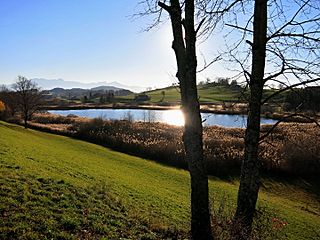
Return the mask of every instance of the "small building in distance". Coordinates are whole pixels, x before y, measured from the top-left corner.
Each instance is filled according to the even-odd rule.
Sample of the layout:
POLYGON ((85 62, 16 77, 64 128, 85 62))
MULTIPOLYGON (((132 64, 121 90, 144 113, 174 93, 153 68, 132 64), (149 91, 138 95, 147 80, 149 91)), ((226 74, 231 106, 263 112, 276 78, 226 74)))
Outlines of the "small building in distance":
POLYGON ((136 95, 134 99, 134 101, 139 102, 147 101, 150 100, 150 96, 147 95, 143 93, 136 95))

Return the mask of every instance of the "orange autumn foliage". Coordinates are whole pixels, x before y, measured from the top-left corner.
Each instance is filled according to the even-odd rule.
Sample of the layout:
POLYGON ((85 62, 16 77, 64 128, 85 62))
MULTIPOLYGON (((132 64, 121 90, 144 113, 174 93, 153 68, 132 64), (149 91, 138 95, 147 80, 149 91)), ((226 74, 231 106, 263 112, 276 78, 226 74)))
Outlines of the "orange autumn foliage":
POLYGON ((6 109, 5 105, 1 100, 0 102, 0 112, 2 112, 6 109))

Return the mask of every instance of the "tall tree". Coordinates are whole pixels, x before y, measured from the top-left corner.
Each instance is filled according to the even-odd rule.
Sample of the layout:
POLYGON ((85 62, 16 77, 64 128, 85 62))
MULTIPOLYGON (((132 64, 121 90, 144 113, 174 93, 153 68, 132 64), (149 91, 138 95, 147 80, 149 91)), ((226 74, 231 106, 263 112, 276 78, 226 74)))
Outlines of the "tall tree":
POLYGON ((203 150, 202 123, 198 99, 196 83, 197 62, 196 51, 196 34, 194 17, 195 11, 194 0, 185 0, 185 18, 183 19, 182 13, 183 9, 178 0, 171 0, 169 5, 159 2, 159 6, 167 11, 170 17, 173 35, 173 39, 172 47, 175 53, 178 70, 176 75, 180 83, 182 110, 184 114, 185 120, 183 139, 191 180, 191 230, 193 239, 212 239, 209 204, 208 185, 208 180, 203 157, 203 150))
POLYGON ((23 119, 25 128, 29 127, 28 126, 28 121, 31 120, 32 115, 38 110, 40 105, 41 105, 42 96, 40 92, 40 90, 35 83, 25 77, 19 75, 17 80, 13 86, 13 88, 16 92, 16 99, 17 105, 19 109, 21 112, 23 119))
MULTIPOLYGON (((197 67, 196 44, 197 38, 201 31, 205 32, 201 27, 205 25, 206 19, 201 12, 199 1, 191 0, 187 0, 181 1, 177 0, 151 1, 146 0, 142 2, 147 6, 147 11, 141 15, 157 13, 156 22, 151 27, 160 22, 161 15, 163 10, 169 14, 173 36, 172 48, 175 54, 177 66, 177 72, 176 76, 179 82, 181 97, 181 107, 184 114, 185 121, 183 139, 184 146, 191 179, 191 229, 192 239, 213 239, 211 230, 208 185, 208 179, 203 156, 203 133, 201 116, 197 92, 197 67)), ((216 58, 207 65, 209 65, 217 59, 216 58)))
MULTIPOLYGON (((215 21, 207 21, 209 32, 212 28, 211 25, 219 22, 231 30, 225 34, 227 45, 226 57, 228 62, 233 61, 240 66, 238 74, 234 77, 243 80, 250 92, 248 100, 248 118, 245 136, 245 153, 242 167, 236 214, 234 218, 234 225, 233 238, 238 239, 248 239, 250 234, 260 185, 260 175, 259 144, 280 122, 276 123, 269 131, 262 135, 260 131, 260 115, 261 107, 277 95, 285 91, 295 91, 296 87, 320 81, 320 1, 316 0, 228 0, 218 1, 204 0, 198 2, 205 10, 203 11, 209 19, 215 19, 215 21), (284 87, 263 99, 263 92, 270 82, 280 84, 284 87)), ((293 113, 287 117, 297 114, 293 113)))
POLYGON ((236 234, 236 238, 247 239, 250 235, 252 222, 259 191, 260 182, 259 171, 258 150, 260 131, 260 118, 262 94, 263 94, 265 66, 266 51, 267 35, 266 37, 267 27, 267 0, 256 0, 255 2, 253 28, 252 59, 252 64, 250 80, 249 84, 250 90, 249 108, 248 113, 247 127, 245 135, 245 154, 241 172, 240 185, 238 195, 238 199, 237 208, 235 216, 236 226, 239 231, 236 234))
MULTIPOLYGON (((261 163, 259 159, 259 144, 271 131, 261 136, 260 127, 260 117, 261 107, 276 95, 288 90, 292 90, 296 87, 320 81, 320 2, 316 0, 288 0, 284 1, 268 0, 255 0, 253 1, 233 1, 233 8, 239 3, 244 13, 248 16, 246 21, 241 24, 239 12, 233 23, 227 23, 228 26, 243 33, 234 46, 229 46, 231 56, 240 66, 250 91, 248 102, 248 117, 245 135, 245 153, 242 166, 236 213, 234 219, 233 239, 248 239, 250 236, 260 184, 259 168, 261 163), (286 86, 267 97, 263 99, 263 91, 269 82, 281 83, 286 86), (238 50, 249 47, 245 54, 238 50), (253 9, 251 3, 255 4, 253 9)), ((279 124, 277 123, 271 130, 279 124)))

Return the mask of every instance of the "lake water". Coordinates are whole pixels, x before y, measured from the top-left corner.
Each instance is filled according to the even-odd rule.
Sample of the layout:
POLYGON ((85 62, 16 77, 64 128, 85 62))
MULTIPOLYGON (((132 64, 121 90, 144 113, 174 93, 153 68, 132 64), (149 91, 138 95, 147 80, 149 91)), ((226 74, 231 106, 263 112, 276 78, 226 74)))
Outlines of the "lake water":
MULTIPOLYGON (((101 117, 107 120, 125 120, 151 122, 161 122, 173 125, 180 126, 184 125, 184 118, 182 112, 179 110, 155 110, 133 109, 85 109, 83 110, 49 110, 50 113, 63 115, 66 116, 71 114, 83 117, 94 118, 101 117)), ((247 116, 243 115, 214 114, 212 113, 201 113, 202 118, 204 126, 211 126, 216 125, 226 127, 237 127, 244 128, 246 125, 247 116)), ((276 120, 262 118, 261 121, 262 124, 272 124, 276 122, 276 120)))

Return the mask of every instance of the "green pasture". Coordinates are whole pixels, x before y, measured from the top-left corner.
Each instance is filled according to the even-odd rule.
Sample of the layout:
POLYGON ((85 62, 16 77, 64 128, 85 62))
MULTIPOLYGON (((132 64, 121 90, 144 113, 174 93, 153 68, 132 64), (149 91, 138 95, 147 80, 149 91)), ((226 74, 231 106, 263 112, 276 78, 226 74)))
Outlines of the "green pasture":
MULTIPOLYGON (((159 164, 152 161, 113 151, 104 147, 78 140, 23 128, 16 125, 0 122, 0 239, 115 239, 121 238, 138 239, 167 239, 188 237, 189 228, 189 201, 190 189, 188 172, 159 164)), ((264 181, 259 203, 259 209, 264 209, 268 213, 263 220, 272 225, 272 219, 276 218, 289 223, 280 232, 289 239, 317 239, 320 235, 320 208, 318 195, 296 184, 268 179, 264 181)), ((232 213, 236 202, 238 181, 224 181, 211 177, 209 181, 212 210, 215 214, 224 204, 226 212, 232 213)))

